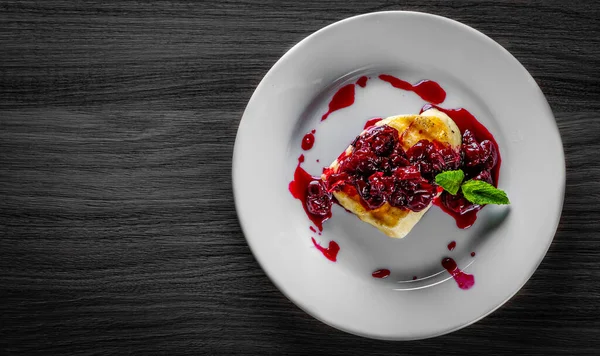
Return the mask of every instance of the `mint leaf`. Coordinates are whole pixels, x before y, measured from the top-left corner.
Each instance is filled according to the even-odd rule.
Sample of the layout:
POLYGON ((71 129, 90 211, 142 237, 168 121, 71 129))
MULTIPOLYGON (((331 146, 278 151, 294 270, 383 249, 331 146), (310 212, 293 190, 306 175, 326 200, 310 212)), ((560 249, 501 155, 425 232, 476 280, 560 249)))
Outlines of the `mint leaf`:
POLYGON ((445 190, 453 195, 457 194, 457 193, 464 178, 464 171, 460 170, 447 171, 437 174, 435 178, 435 182, 445 190))
POLYGON ((496 204, 500 205, 511 204, 505 192, 484 181, 476 180, 469 180, 462 185, 461 189, 466 199, 472 203, 481 205, 488 204, 496 204))

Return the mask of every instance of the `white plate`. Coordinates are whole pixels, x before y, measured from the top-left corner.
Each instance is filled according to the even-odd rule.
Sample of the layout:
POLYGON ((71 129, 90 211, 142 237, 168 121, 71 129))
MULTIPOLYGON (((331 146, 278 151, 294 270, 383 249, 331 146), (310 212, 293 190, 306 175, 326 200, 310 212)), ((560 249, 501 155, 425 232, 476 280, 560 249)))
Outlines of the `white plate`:
POLYGON ((531 276, 543 258, 554 236, 561 212, 565 185, 565 166, 562 145, 552 112, 534 80, 513 56, 494 41, 468 26, 439 16, 410 12, 378 12, 346 19, 318 31, 297 44, 276 63, 258 86, 245 111, 237 135, 233 160, 233 182, 237 212, 248 243, 257 260, 276 286, 292 301, 315 318, 344 331, 372 338, 400 340, 427 338, 454 331, 478 320, 495 310, 517 292, 531 276), (362 129, 366 120, 376 116, 417 113, 425 102, 413 93, 396 89, 376 77, 382 73, 391 74, 414 83, 422 79, 435 80, 447 91, 447 99, 440 105, 446 108, 465 107, 493 133, 498 142, 503 161, 498 185, 508 193, 512 203, 510 208, 491 206, 483 208, 474 227, 465 230, 457 229, 453 219, 434 206, 406 238, 400 240, 388 238, 335 205, 332 219, 326 222, 321 237, 309 231, 310 223, 299 201, 287 191, 300 153, 306 156, 305 169, 314 175, 336 158, 362 129), (354 105, 332 113, 325 122, 320 120, 337 89, 362 75, 372 77, 365 88, 356 87, 356 99, 354 105), (475 276, 475 286, 463 291, 440 264, 445 256, 453 257, 464 271, 475 276), (334 239, 341 247, 336 263, 327 260, 312 244, 311 235, 324 245, 334 239), (315 147, 305 152, 299 147, 303 135, 312 129, 317 129, 315 147), (389 268, 392 274, 386 279, 373 279, 370 274, 378 268, 389 268), (447 243, 457 241, 456 250, 448 251, 447 243))

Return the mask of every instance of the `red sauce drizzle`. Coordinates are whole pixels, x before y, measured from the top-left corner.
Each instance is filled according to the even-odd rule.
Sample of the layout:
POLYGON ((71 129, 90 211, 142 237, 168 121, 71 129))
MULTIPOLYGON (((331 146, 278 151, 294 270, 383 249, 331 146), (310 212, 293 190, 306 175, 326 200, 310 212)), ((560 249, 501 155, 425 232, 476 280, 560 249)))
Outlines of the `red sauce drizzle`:
POLYGON ((475 257, 476 253, 475 252, 471 252, 471 257, 475 257))
POLYGON ((454 250, 456 246, 456 242, 454 241, 450 242, 447 246, 448 250, 450 251, 454 250))
POLYGON ((367 82, 369 78, 366 76, 362 76, 357 80, 356 84, 363 88, 366 87, 367 82))
POLYGON ((381 279, 384 278, 388 277, 390 275, 390 271, 387 269, 381 269, 377 270, 372 273, 372 277, 381 279))
POLYGON ((323 228, 323 222, 331 217, 331 213, 325 216, 320 216, 312 214, 308 211, 306 204, 307 188, 309 183, 313 180, 321 179, 317 177, 313 177, 302 168, 300 164, 304 162, 304 155, 300 155, 298 159, 298 164, 294 173, 294 180, 290 182, 288 188, 294 198, 298 199, 301 201, 307 216, 321 232, 323 228))
POLYGON ((355 97, 355 84, 348 84, 339 89, 334 95, 329 104, 329 108, 327 112, 322 117, 321 121, 323 121, 333 112, 340 109, 350 106, 354 103, 355 97))
POLYGON ((446 93, 440 85, 434 81, 428 80, 423 80, 414 85, 410 83, 390 75, 383 74, 378 76, 380 79, 389 83, 394 87, 400 89, 414 92, 424 100, 434 104, 440 104, 446 99, 446 93))
POLYGON ((315 228, 312 226, 310 226, 310 230, 315 233, 317 232, 315 228))
POLYGON ((302 141, 301 146, 303 150, 309 150, 313 147, 315 139, 314 134, 314 132, 309 132, 303 137, 302 141))
POLYGON ((382 118, 376 117, 378 118, 373 118, 369 120, 365 123, 364 128, 365 130, 371 127, 372 127, 378 122, 382 120, 382 118))
POLYGON ((316 248, 328 259, 333 262, 336 262, 337 258, 337 255, 340 249, 339 245, 334 241, 330 241, 328 246, 329 247, 325 248, 318 244, 314 238, 315 237, 311 237, 313 243, 316 248))
POLYGON ((472 288, 475 282, 474 276, 466 273, 460 270, 457 265, 455 261, 451 258, 444 258, 442 261, 442 265, 452 276, 458 285, 460 289, 466 290, 472 288))

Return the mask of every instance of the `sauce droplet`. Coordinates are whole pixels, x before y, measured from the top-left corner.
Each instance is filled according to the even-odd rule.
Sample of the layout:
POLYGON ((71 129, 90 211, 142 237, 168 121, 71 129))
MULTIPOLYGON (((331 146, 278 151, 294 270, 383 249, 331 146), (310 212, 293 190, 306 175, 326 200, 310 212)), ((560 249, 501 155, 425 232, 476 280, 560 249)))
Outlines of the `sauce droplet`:
POLYGON ((372 273, 372 277, 381 279, 384 278, 388 277, 390 275, 390 271, 387 269, 381 269, 377 270, 372 273))
POLYGON ((383 74, 379 76, 380 79, 389 83, 394 87, 400 89, 414 92, 424 100, 434 104, 440 104, 446 99, 446 93, 440 85, 434 81, 428 80, 423 80, 414 85, 410 83, 390 75, 383 74))
POLYGON ((364 126, 364 129, 367 129, 374 126, 376 123, 382 120, 382 118, 376 117, 378 118, 373 118, 367 121, 364 126))
POLYGON ((417 280, 417 276, 413 276, 412 279, 413 280, 417 280))
POLYGON ((317 232, 315 228, 312 226, 310 226, 310 230, 315 233, 317 232))
POLYGON ((325 248, 318 244, 314 238, 315 237, 311 237, 313 243, 316 248, 328 259, 333 262, 336 262, 337 258, 337 255, 340 249, 339 245, 334 241, 330 241, 328 246, 329 247, 325 248))
POLYGON ((303 150, 309 150, 313 147, 315 139, 314 134, 313 132, 309 132, 303 137, 302 141, 301 146, 303 150))
POLYGON ((448 273, 450 273, 456 282, 460 289, 467 290, 471 288, 475 284, 474 276, 466 273, 460 270, 457 265, 455 261, 451 258, 444 258, 442 261, 442 266, 446 269, 448 273))
POLYGON ((321 121, 323 121, 333 112, 340 109, 350 106, 354 103, 355 97, 355 84, 349 84, 339 89, 334 95, 329 104, 329 108, 327 112, 322 116, 321 121))
POLYGON ((471 257, 475 257, 476 253, 475 252, 471 252, 471 257))
POLYGON ((357 80, 356 84, 363 88, 366 87, 367 82, 369 78, 366 76, 362 76, 357 80))
POLYGON ((447 246, 448 250, 450 251, 454 250, 456 246, 456 242, 454 241, 450 242, 447 246))

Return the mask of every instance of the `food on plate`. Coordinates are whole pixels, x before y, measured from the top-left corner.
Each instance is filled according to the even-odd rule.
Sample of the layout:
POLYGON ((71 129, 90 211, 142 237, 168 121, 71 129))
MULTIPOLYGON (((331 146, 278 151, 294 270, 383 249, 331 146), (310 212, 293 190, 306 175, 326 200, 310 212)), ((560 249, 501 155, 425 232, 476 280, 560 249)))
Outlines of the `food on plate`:
POLYGON ((499 160, 496 144, 488 140, 478 142, 471 131, 465 130, 462 134, 456 123, 445 113, 435 108, 430 108, 418 115, 404 115, 388 117, 361 132, 345 151, 326 168, 320 178, 309 183, 306 198, 306 207, 311 214, 324 216, 330 214, 331 204, 333 200, 365 222, 369 223, 390 237, 399 238, 406 236, 435 202, 458 214, 463 214, 479 210, 485 204, 508 204, 508 199, 505 193, 494 187, 491 172, 499 160))

